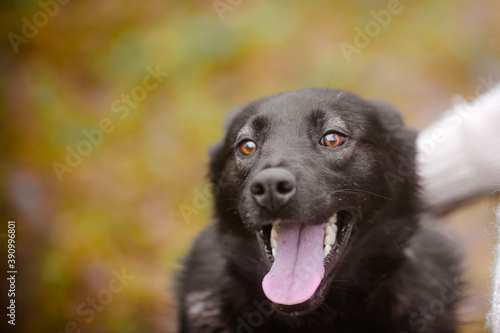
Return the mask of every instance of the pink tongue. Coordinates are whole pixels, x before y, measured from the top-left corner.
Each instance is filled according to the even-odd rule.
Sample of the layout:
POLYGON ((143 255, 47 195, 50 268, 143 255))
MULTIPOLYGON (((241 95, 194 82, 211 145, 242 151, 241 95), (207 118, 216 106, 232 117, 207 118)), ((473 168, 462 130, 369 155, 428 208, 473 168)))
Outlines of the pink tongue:
POLYGON ((277 252, 275 260, 269 272, 264 278, 262 284, 263 290, 268 299, 275 303, 285 305, 291 305, 303 303, 313 296, 324 276, 323 255, 324 231, 324 225, 315 225, 311 226, 295 223, 293 224, 284 224, 280 226, 277 252))

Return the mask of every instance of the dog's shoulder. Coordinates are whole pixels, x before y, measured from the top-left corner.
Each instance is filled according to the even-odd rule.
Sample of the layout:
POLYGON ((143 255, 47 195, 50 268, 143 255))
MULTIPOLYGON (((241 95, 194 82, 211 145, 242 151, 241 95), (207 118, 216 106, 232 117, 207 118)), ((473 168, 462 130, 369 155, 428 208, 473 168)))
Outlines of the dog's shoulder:
POLYGON ((217 282, 224 269, 225 263, 224 256, 221 255, 221 251, 217 241, 217 231, 215 225, 210 225, 201 232, 196 239, 189 253, 184 260, 184 268, 179 277, 186 290, 200 290, 211 289, 214 287, 213 282, 217 282))
POLYGON ((454 327, 458 322, 455 311, 463 297, 465 284, 461 276, 462 269, 461 265, 463 254, 463 247, 460 243, 460 240, 436 225, 436 221, 430 221, 425 219, 421 219, 420 228, 411 240, 409 246, 403 251, 407 262, 398 274, 397 282, 392 284, 397 287, 396 295, 401 311, 412 314, 407 319, 411 326, 417 327, 420 332, 428 329, 436 329, 440 327, 454 327), (425 316, 430 313, 432 320, 425 316))
POLYGON ((207 328, 214 329, 222 329, 221 314, 220 312, 222 305, 219 288, 220 282, 224 275, 225 267, 225 260, 221 253, 217 242, 216 227, 212 225, 204 230, 197 238, 194 243, 190 252, 184 260, 184 267, 178 278, 178 283, 179 287, 177 291, 179 302, 179 326, 180 332, 185 332, 203 331, 207 328))

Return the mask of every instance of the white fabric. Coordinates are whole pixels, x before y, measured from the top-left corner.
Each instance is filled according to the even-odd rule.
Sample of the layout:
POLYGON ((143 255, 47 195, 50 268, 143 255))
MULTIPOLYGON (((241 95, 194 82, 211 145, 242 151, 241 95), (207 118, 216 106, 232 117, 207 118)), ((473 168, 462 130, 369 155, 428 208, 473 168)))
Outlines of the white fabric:
MULTIPOLYGON (((491 307, 488 316, 488 325, 494 333, 500 332, 500 237, 497 241, 497 245, 495 255, 496 256, 495 265, 492 272, 493 283, 492 284, 491 307)), ((498 235, 500 232, 500 204, 497 209, 497 225, 496 223, 497 231, 498 235)))
POLYGON ((465 103, 458 104, 448 111, 443 118, 426 129, 420 134, 417 142, 418 152, 417 161, 422 183, 424 201, 430 206, 430 210, 440 213, 450 208, 454 208, 460 201, 466 201, 479 196, 493 193, 500 188, 500 84, 489 92, 469 104, 465 103))

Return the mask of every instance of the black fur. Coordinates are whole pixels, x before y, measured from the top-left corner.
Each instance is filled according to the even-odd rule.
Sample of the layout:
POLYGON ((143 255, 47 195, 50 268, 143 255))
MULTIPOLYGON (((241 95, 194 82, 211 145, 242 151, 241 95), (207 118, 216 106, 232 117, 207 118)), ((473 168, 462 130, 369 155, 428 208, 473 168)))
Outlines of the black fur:
POLYGON ((457 320, 454 311, 463 288, 459 276, 459 257, 451 238, 428 223, 420 216, 421 208, 418 196, 418 182, 414 167, 416 131, 405 126, 399 113, 385 102, 366 100, 346 91, 323 89, 306 89, 269 96, 233 111, 228 118, 225 139, 211 147, 210 175, 215 195, 215 222, 199 235, 178 278, 179 332, 350 332, 456 332, 457 320), (289 313, 272 304, 263 293, 261 283, 268 270, 265 259, 258 245, 255 231, 278 218, 289 223, 322 223, 335 211, 348 211, 354 224, 351 236, 339 262, 329 277, 328 288, 318 304, 289 313), (273 167, 285 168, 296 177, 297 192, 284 208, 274 211, 263 209, 252 198, 249 187, 258 172, 273 167), (321 137, 331 129, 344 133, 348 140, 341 147, 331 148, 319 144, 321 137), (246 156, 237 151, 238 142, 249 137, 257 143, 258 149, 254 154, 246 156), (245 127, 244 136, 239 132, 245 127))

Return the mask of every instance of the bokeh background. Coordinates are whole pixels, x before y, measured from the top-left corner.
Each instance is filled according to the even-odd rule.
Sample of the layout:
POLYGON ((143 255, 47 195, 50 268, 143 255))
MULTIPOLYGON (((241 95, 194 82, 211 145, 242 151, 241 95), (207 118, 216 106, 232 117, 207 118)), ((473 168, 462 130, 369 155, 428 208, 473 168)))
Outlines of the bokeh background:
MULTIPOLYGON (((500 3, 496 0, 468 1, 401 0, 398 13, 378 24, 373 13, 389 9, 389 1, 175 1, 161 0, 134 1, 7 0, 0 2, 0 146, 1 151, 0 238, 2 266, 6 260, 6 231, 9 218, 17 222, 17 331, 28 332, 175 332, 175 301, 173 285, 180 261, 198 232, 211 221, 211 197, 206 177, 209 145, 221 137, 225 113, 232 108, 265 95, 310 86, 349 89, 367 98, 384 98, 403 112, 407 123, 421 130, 440 117, 453 103, 456 93, 470 100, 500 81, 500 3), (118 272, 128 275, 118 289, 111 286, 118 272), (342 50, 347 44, 360 47, 347 57, 342 50), (368 27, 369 39, 356 36, 368 27), (158 72, 156 85, 149 73, 158 72), (76 158, 69 150, 84 151, 76 158)), ((456 235, 466 247, 466 272, 470 287, 461 311, 464 322, 462 332, 483 332, 495 231, 493 210, 498 203, 498 195, 475 202, 445 217, 440 223, 456 235)), ((2 287, 0 331, 14 331, 5 324, 6 290, 2 287)))

